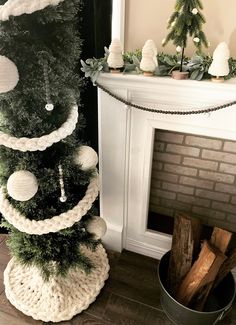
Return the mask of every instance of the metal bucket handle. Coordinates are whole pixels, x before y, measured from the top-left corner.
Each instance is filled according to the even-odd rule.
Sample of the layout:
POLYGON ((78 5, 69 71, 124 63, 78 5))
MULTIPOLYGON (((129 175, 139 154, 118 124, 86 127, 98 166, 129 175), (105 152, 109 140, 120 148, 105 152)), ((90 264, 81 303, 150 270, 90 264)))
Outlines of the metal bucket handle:
POLYGON ((232 307, 232 305, 230 306, 224 310, 223 311, 217 318, 213 325, 217 324, 217 323, 223 319, 226 315, 227 314, 231 311, 232 307))

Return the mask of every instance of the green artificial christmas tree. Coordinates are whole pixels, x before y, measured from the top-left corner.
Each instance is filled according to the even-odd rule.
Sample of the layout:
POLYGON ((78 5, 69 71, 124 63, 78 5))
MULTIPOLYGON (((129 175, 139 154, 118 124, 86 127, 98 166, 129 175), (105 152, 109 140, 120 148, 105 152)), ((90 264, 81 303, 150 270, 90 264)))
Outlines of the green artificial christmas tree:
POLYGON ((84 122, 78 113, 81 82, 78 72, 78 63, 80 54, 81 42, 78 32, 78 16, 81 0, 0 0, 0 108, 1 123, 0 136, 0 211, 4 217, 4 224, 10 231, 9 247, 13 258, 9 263, 4 273, 4 279, 6 296, 14 306, 26 314, 44 321, 59 321, 69 319, 86 308, 95 299, 108 275, 108 262, 106 254, 101 244, 101 238, 106 230, 105 220, 95 215, 92 205, 98 194, 97 154, 92 148, 82 144, 79 139, 84 122))
POLYGON ((205 35, 202 30, 202 26, 205 22, 205 19, 202 14, 201 11, 203 8, 202 4, 200 0, 177 0, 175 6, 175 10, 172 14, 168 21, 168 26, 167 26, 170 31, 166 38, 163 41, 163 47, 170 41, 174 41, 173 42, 176 47, 177 52, 181 52, 181 56, 180 71, 181 73, 178 77, 179 79, 186 78, 187 74, 186 72, 183 72, 184 52, 187 45, 188 37, 192 37, 192 40, 198 51, 202 51, 201 50, 203 46, 208 47, 208 43, 205 35))

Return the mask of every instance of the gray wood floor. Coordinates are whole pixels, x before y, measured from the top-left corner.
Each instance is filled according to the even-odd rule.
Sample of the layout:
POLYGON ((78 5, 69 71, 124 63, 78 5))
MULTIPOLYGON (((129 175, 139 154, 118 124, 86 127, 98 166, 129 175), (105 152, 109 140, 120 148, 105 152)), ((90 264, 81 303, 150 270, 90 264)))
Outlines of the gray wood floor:
MULTIPOLYGON (((159 297, 160 292, 157 277, 157 260, 139 255, 125 250, 122 254, 110 252, 109 256, 111 268, 110 277, 107 281, 105 286, 97 299, 86 311, 69 321, 57 323, 61 325, 125 325, 170 325, 172 324, 167 318, 161 308, 159 297)), ((13 307, 7 300, 4 293, 3 278, 3 272, 10 257, 5 242, 6 237, 0 235, 0 325, 34 325, 52 324, 34 320, 24 315, 13 307)), ((234 307, 228 316, 218 325, 236 325, 236 307, 234 307)))

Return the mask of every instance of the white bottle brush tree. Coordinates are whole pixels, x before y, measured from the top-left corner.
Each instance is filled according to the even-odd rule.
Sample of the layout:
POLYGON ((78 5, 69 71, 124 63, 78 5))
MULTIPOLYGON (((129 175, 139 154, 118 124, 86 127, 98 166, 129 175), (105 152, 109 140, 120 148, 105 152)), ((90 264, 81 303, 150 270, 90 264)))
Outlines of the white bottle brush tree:
POLYGON ((147 40, 144 45, 142 51, 142 58, 140 64, 140 68, 144 73, 146 75, 153 75, 153 74, 155 70, 158 65, 157 58, 157 49, 155 44, 153 40, 147 40))
POLYGON ((121 42, 117 39, 113 39, 109 47, 109 53, 107 61, 109 68, 114 72, 119 72, 119 69, 123 67, 124 65, 123 57, 122 52, 122 47, 121 42))
POLYGON ((81 42, 78 31, 78 17, 81 0, 47 0, 43 1, 23 0, 0 0, 0 109, 0 211, 4 218, 4 226, 8 228, 10 235, 8 243, 13 259, 9 263, 4 273, 4 280, 6 296, 15 307, 36 319, 56 322, 69 319, 86 308, 95 298, 104 284, 109 268, 106 254, 100 240, 106 230, 106 225, 102 218, 96 216, 92 205, 98 194, 97 154, 92 148, 81 144, 80 137, 84 121, 79 111, 81 80, 78 73, 78 62, 80 54, 81 42))
POLYGON ((181 52, 180 72, 184 71, 183 70, 184 54, 188 41, 188 37, 191 37, 194 44, 199 52, 200 52, 203 46, 208 47, 208 43, 205 34, 202 30, 202 25, 206 22, 201 12, 203 8, 202 4, 200 0, 177 0, 175 6, 175 10, 171 16, 168 21, 168 29, 170 29, 170 32, 162 42, 162 45, 165 46, 169 41, 173 41, 173 42, 176 47, 177 52, 181 52))
POLYGON ((228 61, 230 57, 230 52, 228 46, 225 42, 221 42, 216 48, 213 54, 213 60, 210 66, 208 71, 211 75, 217 77, 212 79, 214 81, 224 81, 223 77, 228 75, 230 70, 229 67, 229 63, 228 61))

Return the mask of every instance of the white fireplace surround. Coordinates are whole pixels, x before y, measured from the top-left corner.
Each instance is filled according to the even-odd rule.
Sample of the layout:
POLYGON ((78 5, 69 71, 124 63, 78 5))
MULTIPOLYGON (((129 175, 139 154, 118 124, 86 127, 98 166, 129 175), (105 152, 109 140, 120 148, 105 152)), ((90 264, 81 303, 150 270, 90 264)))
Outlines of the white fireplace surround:
MULTIPOLYGON (((171 247, 171 236, 146 229, 147 221, 154 136, 155 129, 161 129, 207 136, 236 140, 236 107, 234 106, 209 114, 181 116, 173 115, 163 115, 141 111, 127 106, 116 100, 101 90, 98 92, 99 108, 99 154, 100 160, 99 165, 101 186, 100 199, 101 216, 107 221, 108 231, 104 239, 106 246, 120 252, 123 248, 159 259, 171 247)), ((99 82, 113 92, 129 101, 152 108, 173 109, 191 109, 195 107, 206 107, 231 101, 236 99, 236 80, 231 80, 221 84, 213 83, 209 81, 177 81, 170 78, 160 77, 144 77, 140 75, 116 75, 103 73, 99 78, 99 82)))

